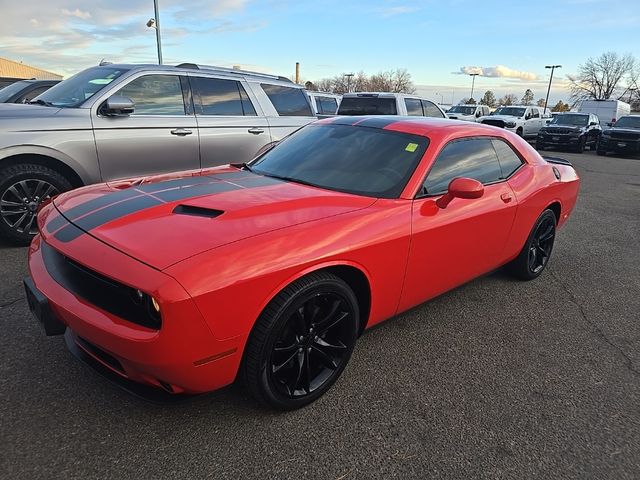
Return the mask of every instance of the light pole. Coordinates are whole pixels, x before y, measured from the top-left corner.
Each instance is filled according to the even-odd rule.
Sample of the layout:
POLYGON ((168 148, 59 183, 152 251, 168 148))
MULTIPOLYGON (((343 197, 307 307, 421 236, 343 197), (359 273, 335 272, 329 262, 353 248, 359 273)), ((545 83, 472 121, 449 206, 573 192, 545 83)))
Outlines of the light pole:
POLYGON ((158 63, 161 64, 163 63, 162 54, 159 15, 158 0, 154 0, 154 12, 155 18, 151 18, 146 24, 148 28, 154 28, 156 31, 157 50, 158 58, 158 63))
POLYGON ((444 103, 443 96, 442 94, 436 92, 436 95, 441 97, 441 100, 440 104, 442 105, 444 103))
POLYGON ((475 77, 479 75, 478 73, 473 73, 468 75, 472 77, 472 83, 471 94, 470 99, 473 99, 474 85, 475 81, 475 77))
POLYGON ((350 93, 350 83, 351 79, 354 75, 354 73, 347 73, 349 74, 344 74, 345 77, 347 77, 347 93, 350 93))
POLYGON ((551 69, 551 73, 549 82, 547 94, 545 99, 544 112, 546 115, 547 111, 547 107, 549 95, 553 77, 554 71, 557 68, 562 68, 562 66, 560 65, 548 65, 544 67, 547 69, 551 69))

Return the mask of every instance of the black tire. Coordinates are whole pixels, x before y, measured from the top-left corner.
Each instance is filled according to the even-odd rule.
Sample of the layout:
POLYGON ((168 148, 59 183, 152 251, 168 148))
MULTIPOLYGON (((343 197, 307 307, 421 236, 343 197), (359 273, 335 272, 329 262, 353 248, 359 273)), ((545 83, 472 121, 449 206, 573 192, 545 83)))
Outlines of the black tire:
POLYGON ((327 272, 320 272, 307 275, 283 289, 266 307, 256 322, 246 345, 243 360, 243 377, 249 392, 260 402, 281 410, 293 410, 309 404, 325 393, 338 378, 346 366, 355 345, 359 330, 359 312, 357 299, 349 286, 341 279, 327 272))
POLYGON ((583 136, 582 138, 581 136, 575 149, 576 154, 577 153, 583 153, 585 149, 586 141, 585 137, 583 136))
POLYGON ((523 130, 520 126, 518 129, 517 127, 516 134, 521 137, 525 136, 523 134, 523 130))
POLYGON ((600 156, 606 156, 606 150, 602 149, 599 146, 596 151, 597 155, 600 156))
POLYGON ((38 164, 17 164, 0 169, 0 236, 19 244, 29 244, 37 229, 35 217, 38 208, 42 201, 64 191, 71 190, 72 184, 65 177, 53 170, 38 164))
POLYGON ((527 240, 519 255, 512 262, 507 265, 507 270, 515 277, 526 281, 535 279, 543 272, 547 265, 551 255, 554 243, 557 220, 554 213, 550 209, 546 209, 537 219, 527 240))
POLYGON ((544 151, 545 145, 544 144, 540 142, 536 142, 535 146, 536 150, 544 151))

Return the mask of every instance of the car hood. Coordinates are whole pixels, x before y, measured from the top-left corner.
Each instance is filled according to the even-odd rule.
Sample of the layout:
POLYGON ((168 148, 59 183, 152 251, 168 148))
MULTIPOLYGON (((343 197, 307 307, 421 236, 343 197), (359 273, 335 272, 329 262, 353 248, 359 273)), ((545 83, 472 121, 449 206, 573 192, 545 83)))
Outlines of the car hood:
POLYGON ((458 119, 466 119, 475 118, 475 116, 471 114, 472 115, 467 114, 457 113, 447 113, 446 115, 450 118, 454 117, 458 119))
POLYGON ((50 107, 34 104, 16 104, 0 103, 0 118, 17 118, 48 117, 56 115, 61 109, 57 107, 50 107))
POLYGON ((603 129, 603 133, 609 134, 614 133, 625 133, 640 134, 640 129, 628 128, 621 128, 611 127, 604 130, 603 129))
POLYGON ((44 228, 57 242, 68 243, 83 235, 87 234, 157 269, 162 270, 189 257, 220 246, 298 224, 314 221, 368 207, 377 200, 371 198, 336 192, 266 177, 228 166, 209 170, 103 184, 87 187, 61 195, 54 200, 54 205, 62 216, 47 222, 44 228))
POLYGON ((491 119, 498 120, 502 120, 506 122, 509 121, 514 121, 522 118, 518 117, 509 115, 491 115, 489 116, 484 116, 480 118, 480 120, 491 119))

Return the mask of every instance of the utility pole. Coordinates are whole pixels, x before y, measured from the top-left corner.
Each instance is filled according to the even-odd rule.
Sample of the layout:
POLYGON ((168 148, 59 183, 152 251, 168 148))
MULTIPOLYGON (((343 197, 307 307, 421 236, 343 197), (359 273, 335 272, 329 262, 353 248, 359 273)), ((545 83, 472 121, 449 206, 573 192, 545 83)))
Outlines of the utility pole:
POLYGON ((545 115, 547 113, 548 97, 549 99, 550 90, 552 82, 554 71, 557 68, 562 68, 562 66, 560 65, 548 65, 544 67, 547 69, 551 69, 551 73, 549 82, 547 94, 545 100, 544 111, 545 115))
POLYGON ((156 31, 157 51, 158 59, 158 63, 161 64, 163 63, 162 55, 160 27, 159 16, 158 0, 154 0, 154 11, 155 17, 148 20, 146 26, 150 28, 154 28, 156 31))
POLYGON ((478 73, 472 73, 468 75, 472 77, 472 83, 471 94, 470 99, 474 99, 473 98, 474 89, 475 77, 479 75, 478 73))
POLYGON ((347 77, 347 93, 351 92, 350 91, 350 85, 351 79, 354 75, 354 73, 347 73, 349 74, 344 74, 345 77, 347 77))

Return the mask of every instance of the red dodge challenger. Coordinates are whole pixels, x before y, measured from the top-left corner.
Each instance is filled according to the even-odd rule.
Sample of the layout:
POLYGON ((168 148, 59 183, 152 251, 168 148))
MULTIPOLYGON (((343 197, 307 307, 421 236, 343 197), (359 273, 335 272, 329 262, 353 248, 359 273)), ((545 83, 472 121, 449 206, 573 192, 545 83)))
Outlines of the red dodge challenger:
POLYGON ((568 161, 543 158, 516 134, 489 126, 457 121, 378 116, 329 118, 305 127, 249 163, 89 186, 58 196, 38 213, 39 232, 29 250, 30 277, 24 281, 30 307, 49 335, 63 334, 71 351, 127 386, 172 397, 215 390, 241 378, 256 398, 279 409, 294 409, 310 403, 325 393, 342 373, 362 331, 504 264, 517 278, 530 280, 539 276, 549 261, 557 229, 563 225, 575 206, 580 180, 568 161))

